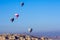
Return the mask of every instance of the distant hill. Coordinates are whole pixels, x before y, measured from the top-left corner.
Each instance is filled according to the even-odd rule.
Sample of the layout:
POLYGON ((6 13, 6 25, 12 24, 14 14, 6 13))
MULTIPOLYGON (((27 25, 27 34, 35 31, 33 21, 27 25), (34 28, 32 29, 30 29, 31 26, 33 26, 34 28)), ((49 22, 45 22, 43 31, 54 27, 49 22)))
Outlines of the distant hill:
POLYGON ((39 32, 31 34, 38 37, 44 36, 49 37, 51 37, 60 36, 60 32, 39 32))

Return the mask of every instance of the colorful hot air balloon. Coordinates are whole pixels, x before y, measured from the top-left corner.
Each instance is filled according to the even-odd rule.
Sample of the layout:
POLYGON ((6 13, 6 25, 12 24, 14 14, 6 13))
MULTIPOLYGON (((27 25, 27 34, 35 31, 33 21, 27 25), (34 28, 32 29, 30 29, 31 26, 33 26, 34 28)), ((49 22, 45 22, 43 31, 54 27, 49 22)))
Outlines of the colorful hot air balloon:
POLYGON ((31 33, 32 32, 32 28, 29 28, 28 31, 29 32, 31 33))
POLYGON ((24 2, 21 2, 21 6, 23 7, 24 6, 24 2))
POLYGON ((14 18, 9 19, 11 20, 12 23, 14 20, 14 18))
POLYGON ((17 19, 19 16, 19 14, 16 13, 15 16, 17 19))

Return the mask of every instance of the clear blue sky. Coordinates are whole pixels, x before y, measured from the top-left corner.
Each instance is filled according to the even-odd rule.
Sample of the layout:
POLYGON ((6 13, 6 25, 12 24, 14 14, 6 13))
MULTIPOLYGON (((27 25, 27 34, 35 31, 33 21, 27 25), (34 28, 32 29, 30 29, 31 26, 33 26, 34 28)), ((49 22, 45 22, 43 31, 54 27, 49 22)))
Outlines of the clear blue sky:
POLYGON ((44 31, 42 32, 53 31, 60 31, 60 0, 0 0, 0 32, 29 32, 27 31, 29 27, 33 28, 33 32, 39 32, 44 31), (16 20, 12 23, 10 20, 10 18, 14 17, 15 18, 14 14, 17 13, 19 14, 19 18, 18 19, 14 19, 16 20), (22 7, 20 6, 20 2, 24 2, 25 5, 22 7))

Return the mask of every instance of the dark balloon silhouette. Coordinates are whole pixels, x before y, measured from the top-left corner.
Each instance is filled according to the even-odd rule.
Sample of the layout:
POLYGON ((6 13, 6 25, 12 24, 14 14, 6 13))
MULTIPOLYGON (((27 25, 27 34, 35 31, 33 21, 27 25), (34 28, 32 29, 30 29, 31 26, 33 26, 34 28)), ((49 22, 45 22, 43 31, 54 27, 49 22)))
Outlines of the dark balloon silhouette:
POLYGON ((21 2, 21 6, 23 7, 24 6, 24 2, 21 2))
POLYGON ((14 18, 9 19, 11 20, 12 23, 14 20, 14 18))

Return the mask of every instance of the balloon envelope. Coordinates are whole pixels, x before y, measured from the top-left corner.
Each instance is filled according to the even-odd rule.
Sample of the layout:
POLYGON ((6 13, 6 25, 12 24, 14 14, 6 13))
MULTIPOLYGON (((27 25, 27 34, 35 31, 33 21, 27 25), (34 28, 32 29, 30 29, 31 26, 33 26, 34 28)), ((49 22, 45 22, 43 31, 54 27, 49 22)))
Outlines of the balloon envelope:
POLYGON ((16 18, 20 17, 19 16, 19 14, 15 14, 16 18))
POLYGON ((31 33, 32 32, 32 28, 29 28, 28 31, 29 32, 31 33))
POLYGON ((14 20, 14 18, 9 19, 11 20, 12 23, 14 20))
POLYGON ((24 4, 24 2, 21 2, 21 6, 25 5, 24 4))

